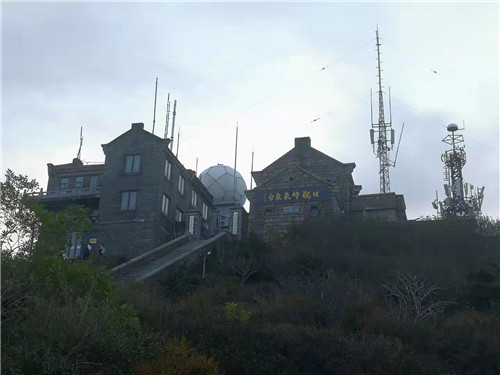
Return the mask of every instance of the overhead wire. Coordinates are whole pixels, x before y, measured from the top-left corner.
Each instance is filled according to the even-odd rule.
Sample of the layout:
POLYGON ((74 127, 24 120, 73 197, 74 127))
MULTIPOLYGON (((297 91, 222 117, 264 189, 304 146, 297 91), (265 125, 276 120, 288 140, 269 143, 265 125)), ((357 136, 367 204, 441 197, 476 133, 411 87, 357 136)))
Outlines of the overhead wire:
POLYGON ((327 117, 334 113, 344 109, 359 102, 360 101, 369 97, 373 95, 374 94, 370 94, 363 96, 348 104, 341 107, 337 108, 336 109, 310 121, 310 123, 313 123, 321 120, 325 117, 327 117))
POLYGON ((280 94, 291 89, 292 88, 326 70, 339 62, 349 56, 360 50, 365 47, 373 41, 371 40, 368 42, 366 42, 338 58, 333 60, 318 70, 303 76, 303 77, 291 84, 256 102, 246 107, 241 110, 234 113, 220 122, 224 122, 259 105, 280 94))

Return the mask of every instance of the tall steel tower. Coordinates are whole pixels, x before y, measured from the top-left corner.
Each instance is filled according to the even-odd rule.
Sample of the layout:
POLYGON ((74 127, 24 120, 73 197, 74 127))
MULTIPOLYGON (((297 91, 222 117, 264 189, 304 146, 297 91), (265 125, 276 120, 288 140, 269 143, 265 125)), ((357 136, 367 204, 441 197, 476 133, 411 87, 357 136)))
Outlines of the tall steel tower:
POLYGON ((466 157, 465 146, 460 146, 464 141, 463 135, 455 132, 460 130, 456 124, 452 123, 447 126, 447 129, 450 133, 441 141, 452 146, 452 148, 444 152, 441 157, 442 160, 445 165, 444 179, 446 183, 444 186, 446 197, 444 201, 440 202, 436 194, 436 199, 433 203, 433 206, 443 218, 452 217, 474 218, 481 213, 481 208, 484 196, 484 187, 478 188, 474 191, 474 186, 470 184, 470 192, 469 189, 469 184, 463 182, 463 177, 462 170, 466 163, 466 157))
POLYGON ((382 87, 382 78, 381 59, 379 34, 377 28, 376 33, 377 59, 378 63, 377 67, 379 107, 379 116, 378 123, 373 123, 373 110, 371 107, 371 116, 372 128, 370 132, 371 143, 373 148, 374 153, 379 160, 380 189, 380 193, 387 193, 391 192, 390 185, 389 167, 395 167, 396 160, 392 161, 390 160, 389 153, 393 148, 394 144, 394 129, 392 129, 392 118, 390 96, 390 88, 389 91, 389 102, 390 118, 389 122, 385 122, 384 105, 384 101, 382 87), (378 133, 378 139, 375 141, 375 133, 378 133))

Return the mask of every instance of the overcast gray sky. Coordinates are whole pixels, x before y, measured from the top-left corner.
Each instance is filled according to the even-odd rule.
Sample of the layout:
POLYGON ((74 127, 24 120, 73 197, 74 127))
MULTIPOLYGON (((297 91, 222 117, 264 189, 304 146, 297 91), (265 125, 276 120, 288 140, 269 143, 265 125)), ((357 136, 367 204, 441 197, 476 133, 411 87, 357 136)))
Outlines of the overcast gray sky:
MULTIPOLYGON (((499 217, 499 2, 485 3, 170 3, 153 3, 2 3, 2 176, 7 168, 37 179, 45 189, 47 181, 47 163, 60 164, 70 162, 78 152, 80 126, 84 127, 83 161, 104 162, 101 146, 128 130, 132 122, 144 122, 147 131, 152 131, 155 76, 159 81, 155 134, 163 137, 167 94, 178 101, 176 127, 180 127, 179 159, 188 168, 194 169, 198 158, 198 173, 217 163, 233 166, 235 127, 239 122, 238 169, 250 186, 251 152, 255 151, 254 170, 261 170, 294 146, 294 137, 310 136, 313 147, 342 162, 355 162, 354 182, 363 186, 361 195, 379 192, 378 162, 370 146, 370 89, 377 91, 375 39, 377 24, 380 31, 384 90, 391 86, 393 123, 398 137, 402 124, 406 123, 396 168, 390 168, 391 190, 405 196, 409 219, 435 213, 431 206, 436 189, 443 198, 443 166, 440 156, 447 148, 441 141, 447 134, 445 126, 450 123, 464 124, 467 159, 463 178, 476 186, 486 186, 483 213, 499 217)), ((374 96, 375 117, 379 104, 374 96)))

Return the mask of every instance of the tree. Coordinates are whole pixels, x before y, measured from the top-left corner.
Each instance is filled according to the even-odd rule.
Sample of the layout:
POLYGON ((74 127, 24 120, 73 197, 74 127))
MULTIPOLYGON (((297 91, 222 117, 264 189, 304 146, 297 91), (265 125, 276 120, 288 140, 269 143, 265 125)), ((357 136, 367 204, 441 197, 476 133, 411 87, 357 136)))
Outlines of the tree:
POLYGON ((409 321, 416 322, 439 316, 447 306, 454 302, 448 301, 433 301, 432 296, 441 288, 437 287, 417 278, 409 273, 404 273, 396 271, 394 280, 381 286, 386 291, 386 301, 392 318, 396 321, 404 322, 409 321))
POLYGON ((12 170, 7 169, 5 176, 5 182, 0 182, 0 246, 2 254, 9 254, 18 253, 32 256, 35 243, 39 233, 40 225, 40 221, 33 209, 30 205, 27 194, 31 193, 39 189, 39 183, 34 179, 30 180, 26 175, 15 175, 12 170))
POLYGON ((35 252, 42 254, 60 255, 63 250, 67 249, 70 245, 70 233, 74 232, 79 233, 87 233, 93 225, 88 217, 88 209, 80 205, 70 205, 59 211, 55 212, 48 211, 40 206, 35 206, 34 211, 41 224, 39 230, 39 237, 35 247, 35 252))

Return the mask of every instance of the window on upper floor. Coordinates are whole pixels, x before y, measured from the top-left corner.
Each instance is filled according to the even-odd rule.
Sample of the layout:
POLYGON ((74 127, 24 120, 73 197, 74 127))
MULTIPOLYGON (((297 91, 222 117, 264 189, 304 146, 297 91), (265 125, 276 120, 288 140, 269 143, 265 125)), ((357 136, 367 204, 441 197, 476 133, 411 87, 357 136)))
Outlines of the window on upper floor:
POLYGON ((128 155, 126 156, 125 169, 125 173, 129 174, 133 173, 137 173, 140 171, 141 161, 141 155, 128 155))
POLYGON ((98 186, 99 182, 99 176, 92 176, 90 180, 90 189, 91 191, 95 190, 98 186))
POLYGON ((123 211, 130 210, 134 210, 136 209, 137 197, 137 191, 125 191, 127 192, 122 192, 121 201, 121 210, 123 211))
POLYGON ((178 191, 183 195, 184 195, 185 185, 185 180, 180 174, 179 176, 178 187, 178 191))
POLYGON ((65 190, 69 189, 69 178, 65 177, 64 177, 60 179, 60 189, 65 190))
POLYGON ((79 176, 81 177, 77 177, 76 176, 75 183, 74 187, 77 188, 83 188, 84 178, 84 177, 79 176))
POLYGON ((183 220, 183 212, 178 208, 177 207, 175 218, 175 220, 180 222, 181 221, 183 220))
POLYGON ((299 210, 298 206, 288 206, 284 207, 284 212, 285 214, 298 213, 299 211, 299 210))
POLYGON ((193 189, 192 193, 191 206, 193 207, 197 207, 198 195, 193 189))
POLYGON ((208 216, 208 207, 203 201, 202 208, 202 215, 204 220, 207 220, 208 216))
POLYGON ((169 203, 170 199, 169 198, 166 194, 163 194, 162 198, 162 202, 161 211, 163 214, 163 215, 167 216, 168 215, 169 203))
POLYGON ((164 176, 170 181, 171 177, 172 165, 167 159, 165 162, 164 176))

